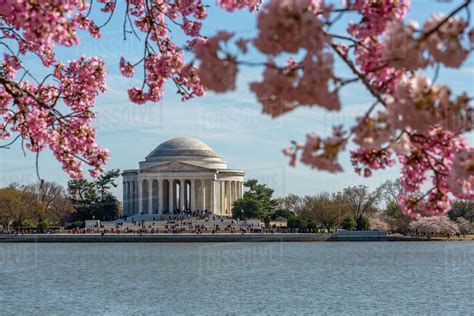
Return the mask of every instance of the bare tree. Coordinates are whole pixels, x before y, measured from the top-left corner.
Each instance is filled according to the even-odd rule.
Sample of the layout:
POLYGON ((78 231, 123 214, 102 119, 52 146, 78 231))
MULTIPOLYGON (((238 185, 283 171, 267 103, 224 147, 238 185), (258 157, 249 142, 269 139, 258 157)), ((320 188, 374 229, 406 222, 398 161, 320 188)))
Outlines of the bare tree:
POLYGON ((5 188, 0 188, 0 224, 7 229, 12 225, 20 226, 23 220, 30 218, 38 209, 38 205, 34 197, 31 193, 22 191, 13 185, 5 188))
POLYGON ((330 232, 334 227, 340 224, 341 218, 344 219, 348 212, 347 204, 345 204, 338 194, 329 194, 325 192, 315 196, 304 196, 302 211, 300 212, 300 216, 313 222, 321 225, 330 232))
POLYGON ((353 216, 356 220, 363 217, 366 217, 370 214, 376 211, 376 208, 381 197, 383 192, 382 188, 380 187, 375 190, 371 192, 367 186, 359 185, 361 186, 356 186, 345 188, 343 192, 343 198, 349 206, 351 212, 353 216))
POLYGON ((66 190, 59 184, 52 182, 41 181, 34 184, 28 185, 22 188, 25 192, 29 192, 34 196, 38 203, 39 208, 35 214, 39 223, 46 218, 51 221, 63 223, 66 217, 67 217, 75 210, 69 199, 67 199, 66 190))
POLYGON ((285 210, 289 210, 298 214, 301 210, 303 205, 303 199, 299 196, 292 194, 287 195, 287 196, 280 198, 277 199, 278 206, 276 207, 279 209, 285 210))
POLYGON ((387 202, 395 202, 399 207, 399 195, 405 193, 402 187, 399 179, 393 181, 389 180, 388 180, 381 185, 380 188, 383 192, 383 196, 387 202))

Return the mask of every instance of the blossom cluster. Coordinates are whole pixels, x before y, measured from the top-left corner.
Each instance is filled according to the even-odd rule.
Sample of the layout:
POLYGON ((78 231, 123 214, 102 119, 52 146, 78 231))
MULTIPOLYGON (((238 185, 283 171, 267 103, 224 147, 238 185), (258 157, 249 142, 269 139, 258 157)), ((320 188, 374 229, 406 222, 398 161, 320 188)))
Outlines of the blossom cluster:
POLYGON ((195 51, 195 55, 201 62, 197 73, 203 85, 207 88, 219 93, 221 93, 235 89, 235 85, 238 69, 235 59, 231 56, 219 56, 220 48, 221 43, 227 43, 233 35, 232 33, 220 32, 217 35, 208 39, 204 39, 193 45, 193 50, 195 51))
POLYGON ((90 166, 89 173, 96 177, 101 171, 109 156, 108 151, 100 148, 96 143, 96 133, 91 124, 95 114, 92 109, 98 94, 105 92, 105 66, 100 58, 92 57, 69 61, 67 65, 57 61, 54 51, 55 45, 71 46, 79 44, 77 29, 85 29, 94 37, 100 37, 99 29, 92 20, 86 17, 87 2, 79 0, 63 1, 55 0, 51 1, 8 1, 0 3, 0 25, 2 29, 2 43, 12 54, 4 54, 0 67, 0 139, 11 143, 20 138, 25 147, 33 152, 38 153, 47 147, 51 150, 66 172, 74 179, 84 177, 82 166, 83 162, 90 166), (30 82, 24 77, 33 77, 20 61, 20 55, 35 54, 46 68, 52 69, 52 74, 41 81, 37 80, 30 82))
MULTIPOLYGON (((410 136, 409 152, 403 154, 399 154, 398 157, 401 167, 401 183, 406 193, 400 195, 401 207, 405 214, 412 216, 417 216, 418 214, 441 215, 447 211, 451 205, 451 201, 449 197, 449 193, 456 193, 456 187, 451 186, 450 183, 453 179, 464 179, 467 175, 460 165, 461 161, 457 161, 454 168, 460 170, 459 178, 454 173, 450 175, 450 171, 453 167, 454 160, 458 153, 469 149, 463 137, 458 134, 448 131, 438 125, 432 128, 425 134, 413 132, 410 136), (425 193, 422 192, 427 183, 429 174, 431 174, 431 188, 425 193)), ((471 188, 467 185, 465 185, 466 190, 471 188)), ((472 191, 465 192, 472 195, 472 191)))
POLYGON ((426 132, 432 125, 441 125, 444 129, 456 132, 462 132, 471 130, 473 126, 473 110, 470 104, 470 99, 467 94, 463 94, 452 100, 450 87, 444 85, 432 84, 429 78, 419 75, 410 78, 406 77, 399 81, 392 95, 387 97, 387 102, 388 120, 393 128, 405 129, 408 128, 421 132, 426 132))
POLYGON ((390 93, 398 80, 402 77, 403 73, 392 67, 387 67, 384 57, 384 52, 385 44, 377 38, 384 33, 388 25, 403 20, 410 6, 410 0, 393 0, 375 1, 355 0, 353 1, 347 1, 347 8, 354 10, 361 15, 361 20, 357 22, 352 22, 348 24, 347 31, 355 39, 361 42, 354 47, 355 62, 360 68, 361 73, 365 75, 368 82, 378 91, 385 93, 390 93))
MULTIPOLYGON (((449 86, 431 81, 420 72, 430 67, 460 68, 474 48, 474 28, 458 14, 464 9, 469 10, 470 1, 465 1, 449 14, 434 14, 423 24, 405 20, 410 4, 410 0, 345 0, 340 3, 318 0, 281 0, 264 2, 260 0, 216 0, 217 5, 229 12, 247 8, 252 12, 258 11, 256 36, 248 38, 237 38, 233 33, 221 31, 212 36, 203 35, 203 24, 207 17, 206 7, 201 0, 126 0, 124 35, 132 33, 143 40, 143 56, 138 60, 128 60, 125 55, 119 59, 120 73, 126 77, 143 76, 142 84, 128 89, 129 100, 137 104, 161 101, 167 83, 174 84, 183 101, 204 95, 207 90, 219 93, 235 90, 240 66, 263 66, 262 77, 250 83, 250 90, 255 94, 264 114, 276 118, 301 106, 318 106, 330 111, 341 110, 339 91, 347 85, 358 81, 377 100, 344 131, 341 126, 335 126, 331 135, 327 137, 309 133, 304 144, 293 142, 293 147, 283 150, 294 167, 297 160, 314 168, 336 172, 343 171, 338 158, 351 139, 356 147, 351 152, 351 161, 356 172, 368 178, 374 170, 387 168, 399 161, 403 191, 399 203, 404 214, 415 217, 420 214, 439 215, 447 213, 453 196, 474 200, 474 152, 462 136, 473 128, 472 97, 466 93, 454 94, 449 86), (346 12, 356 19, 345 25, 346 34, 335 34, 333 25, 346 19, 340 19, 346 12), (184 34, 187 40, 184 48, 174 40, 171 34, 176 30, 184 34), (353 77, 338 76, 337 57, 353 77), (243 59, 251 51, 264 56, 263 61, 243 59)), ((93 106, 97 95, 105 91, 105 66, 99 58, 84 58, 66 63, 57 61, 54 52, 55 45, 79 45, 78 29, 87 30, 90 35, 97 38, 101 37, 101 28, 89 17, 90 5, 83 0, 53 1, 6 1, 0 3, 1 43, 12 42, 16 48, 4 54, 0 69, 0 140, 8 141, 17 132, 31 151, 38 152, 48 146, 73 178, 82 177, 81 160, 92 166, 91 173, 96 176, 109 155, 95 144, 95 130, 90 126, 94 117, 93 106), (44 80, 28 81, 30 74, 20 60, 27 53, 34 53, 52 73, 44 80), (64 106, 71 112, 66 114, 59 112, 64 106)), ((115 0, 99 0, 101 12, 111 17, 117 9, 115 0)))
MULTIPOLYGON (((90 166, 90 174, 97 177, 110 154, 96 144, 96 131, 91 125, 95 115, 93 108, 97 95, 105 91, 105 66, 101 58, 85 57, 64 63, 56 59, 55 45, 70 46, 81 44, 77 30, 85 30, 94 38, 101 38, 101 28, 90 17, 92 4, 84 0, 52 1, 0 1, 1 46, 8 50, 0 62, 0 138, 6 145, 1 144, 0 148, 6 147, 20 138, 24 146, 36 154, 48 147, 73 179, 84 177, 82 163, 90 166), (43 80, 37 79, 21 62, 21 57, 29 54, 36 55, 50 73, 43 80)), ((185 34, 195 39, 204 39, 200 34, 202 21, 206 16, 205 6, 198 0, 126 0, 126 18, 135 33, 137 29, 145 34, 145 57, 135 64, 122 57, 119 64, 121 73, 127 77, 133 77, 138 64, 144 65, 144 87, 129 88, 130 99, 136 103, 161 100, 165 83, 169 79, 176 83, 183 100, 204 95, 205 89, 198 75, 198 67, 184 63, 184 51, 172 42, 166 18, 176 22, 185 34)), ((247 7, 254 12, 260 5, 262 0, 219 0, 218 4, 226 10, 231 11, 247 7)), ((109 15, 108 22, 116 9, 116 0, 98 0, 101 12, 109 15)), ((124 28, 124 33, 130 32, 124 28)))
POLYGON ((18 46, 18 52, 23 55, 29 52, 36 54, 45 66, 49 66, 56 61, 54 52, 53 50, 56 44, 70 46, 79 44, 79 39, 77 35, 77 29, 87 29, 92 36, 96 37, 100 36, 98 28, 93 21, 85 16, 85 12, 89 5, 86 1, 78 0, 63 1, 59 0, 53 0, 51 1, 2 1, 0 5, 2 32, 4 37, 16 42, 18 46))
MULTIPOLYGON (((133 64, 122 57, 120 63, 120 72, 126 77, 133 77, 137 64, 142 64, 145 75, 142 87, 133 87, 128 90, 129 97, 132 102, 139 104, 149 101, 156 102, 162 99, 166 82, 170 79, 177 87, 177 91, 182 97, 183 102, 197 96, 203 96, 207 89, 211 89, 217 92, 224 92, 235 88, 235 79, 237 72, 237 67, 230 57, 220 58, 218 54, 219 41, 227 41, 224 32, 211 39, 207 39, 200 33, 203 21, 207 16, 205 5, 199 0, 192 1, 152 0, 128 0, 129 5, 127 14, 133 17, 134 25, 146 35, 145 54, 143 60, 133 64), (167 23, 167 19, 180 27, 184 34, 190 37, 187 48, 195 52, 197 58, 201 60, 200 67, 184 63, 184 51, 173 42, 167 23)), ((261 4, 262 0, 217 0, 218 5, 226 10, 231 11, 248 7, 251 12, 257 10, 261 4)))
POLYGON ((355 168, 355 172, 366 177, 370 177, 372 174, 372 170, 377 170, 386 168, 394 165, 395 161, 391 157, 393 152, 389 149, 377 149, 373 148, 369 149, 361 147, 359 149, 351 151, 351 160, 352 164, 355 168))
MULTIPOLYGON (((83 57, 79 60, 72 61, 67 65, 59 63, 55 65, 54 76, 59 83, 57 85, 51 84, 41 84, 35 85, 25 82, 17 83, 12 78, 2 81, 0 88, 0 114, 3 118, 1 133, 4 139, 10 137, 12 133, 19 133, 26 147, 33 152, 38 153, 47 147, 52 151, 67 173, 74 179, 83 178, 82 161, 86 162, 91 168, 89 173, 93 176, 99 175, 109 156, 108 151, 98 147, 96 143, 96 131, 90 126, 95 114, 92 109, 98 94, 105 91, 105 70, 103 61, 97 58, 87 58, 83 57), (67 115, 61 114, 59 100, 72 112, 67 115), (16 106, 10 106, 13 99, 16 106)), ((20 66, 10 63, 10 67, 16 68, 20 66)))
POLYGON ((454 236, 460 233, 460 230, 457 224, 451 221, 447 217, 441 216, 442 217, 434 216, 432 217, 422 217, 410 223, 409 229, 413 232, 421 235, 434 236, 454 236))
POLYGON ((424 25, 420 36, 415 36, 420 30, 417 22, 413 21, 406 24, 401 21, 396 21, 389 24, 385 34, 383 58, 388 64, 398 69, 409 70, 414 70, 425 67, 434 63, 440 63, 447 67, 459 68, 465 60, 472 49, 468 47, 464 47, 462 43, 463 36, 467 33, 468 24, 464 19, 458 16, 453 17, 449 17, 443 14, 435 14, 428 19, 424 25))
POLYGON ((275 63, 271 62, 266 65, 262 82, 252 82, 249 87, 256 95, 263 108, 263 113, 268 114, 275 117, 292 110, 299 105, 318 105, 330 110, 340 110, 340 103, 338 93, 336 89, 331 89, 330 84, 333 62, 333 55, 323 52, 318 54, 308 53, 301 63, 297 64, 293 62, 281 69, 275 63))
POLYGON ((296 163, 296 159, 298 151, 302 150, 301 157, 301 162, 316 168, 335 173, 343 170, 337 159, 340 151, 345 149, 347 142, 347 133, 342 128, 342 126, 333 127, 333 132, 331 136, 324 139, 315 134, 307 134, 306 143, 302 145, 295 143, 294 148, 288 148, 283 150, 283 153, 291 158, 290 164, 294 166, 296 163))

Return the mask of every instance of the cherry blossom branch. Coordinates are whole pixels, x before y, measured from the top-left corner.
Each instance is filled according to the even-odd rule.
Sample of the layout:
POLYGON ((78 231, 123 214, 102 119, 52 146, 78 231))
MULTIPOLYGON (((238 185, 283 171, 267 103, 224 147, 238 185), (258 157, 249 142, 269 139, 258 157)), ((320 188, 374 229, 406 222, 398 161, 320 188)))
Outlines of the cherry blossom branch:
POLYGON ((387 107, 386 103, 382 96, 380 95, 378 91, 376 91, 368 81, 366 77, 359 71, 353 63, 341 49, 337 44, 330 42, 329 44, 330 46, 336 53, 346 64, 352 71, 361 81, 364 85, 375 98, 385 107, 387 107))
POLYGON ((421 36, 420 41, 424 40, 434 33, 439 30, 442 25, 443 25, 459 12, 470 5, 471 1, 472 0, 465 0, 465 2, 451 12, 435 26, 427 32, 426 32, 421 36))
POLYGON ((1 145, 0 148, 6 149, 10 149, 10 146, 16 142, 21 135, 20 133, 19 135, 18 135, 10 142, 4 145, 1 145))

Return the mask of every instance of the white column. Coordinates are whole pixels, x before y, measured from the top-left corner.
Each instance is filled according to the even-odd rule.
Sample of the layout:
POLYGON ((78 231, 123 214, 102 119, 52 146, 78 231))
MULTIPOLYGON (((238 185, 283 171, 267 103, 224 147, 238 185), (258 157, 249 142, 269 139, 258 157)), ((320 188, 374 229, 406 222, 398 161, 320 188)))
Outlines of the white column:
POLYGON ((174 180, 172 179, 170 179, 169 182, 169 201, 168 205, 169 209, 169 213, 172 214, 174 210, 174 191, 173 184, 174 180))
POLYGON ((136 186, 135 181, 131 181, 130 184, 131 185, 130 192, 131 197, 130 202, 130 211, 131 215, 135 214, 136 213, 135 202, 135 188, 136 186))
POLYGON ((191 181, 191 186, 190 201, 191 209, 192 211, 196 210, 196 193, 195 189, 196 181, 197 180, 193 179, 191 181))
POLYGON ((124 181, 123 184, 123 210, 125 215, 127 215, 127 210, 128 212, 127 205, 127 181, 124 181))
POLYGON ((138 214, 139 202, 138 204, 139 199, 138 192, 138 178, 134 183, 134 214, 138 214))
POLYGON ((231 186, 231 209, 232 207, 232 206, 236 199, 236 181, 232 181, 231 186))
POLYGON ((222 181, 220 186, 221 202, 221 209, 220 214, 224 214, 225 212, 225 181, 222 181))
POLYGON ((185 206, 184 203, 185 185, 185 181, 184 179, 180 179, 180 199, 179 197, 180 210, 184 210, 185 206))
POLYGON ((152 179, 148 179, 148 214, 152 214, 153 212, 153 203, 152 205, 153 199, 153 189, 152 187, 153 181, 152 179))
POLYGON ((241 181, 240 184, 240 198, 244 197, 243 196, 243 192, 244 193, 243 191, 244 189, 243 185, 243 181, 241 181))
POLYGON ((127 207, 128 211, 128 215, 131 215, 132 211, 132 182, 130 181, 128 181, 128 192, 127 196, 128 198, 127 207))
POLYGON ((158 214, 162 214, 163 212, 163 179, 159 179, 158 182, 158 200, 159 198, 158 205, 159 203, 158 210, 158 214))
POLYGON ((227 188, 226 192, 227 198, 227 203, 226 207, 227 213, 230 212, 231 201, 232 197, 232 181, 228 181, 227 184, 227 188))
POLYGON ((138 212, 140 215, 143 211, 143 190, 142 186, 143 184, 142 182, 143 180, 139 178, 138 181, 138 212))
POLYGON ((201 195, 202 199, 201 204, 201 210, 205 210, 207 205, 206 204, 206 196, 205 183, 205 179, 202 179, 200 180, 201 184, 201 195))
POLYGON ((214 213, 216 212, 215 207, 216 209, 215 204, 216 204, 215 201, 215 182, 216 184, 215 180, 211 180, 210 183, 210 211, 214 213))
POLYGON ((133 200, 133 193, 132 189, 133 189, 132 183, 133 185, 132 181, 127 181, 128 185, 127 186, 127 215, 132 215, 133 205, 132 206, 133 200))

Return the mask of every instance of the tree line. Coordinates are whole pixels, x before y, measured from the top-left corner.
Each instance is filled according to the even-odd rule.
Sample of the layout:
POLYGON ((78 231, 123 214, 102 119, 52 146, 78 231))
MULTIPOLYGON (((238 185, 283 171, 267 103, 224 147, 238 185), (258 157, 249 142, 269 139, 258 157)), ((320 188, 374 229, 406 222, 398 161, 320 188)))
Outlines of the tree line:
MULTIPOLYGON (((314 195, 299 196, 292 194, 279 198, 273 198, 274 191, 264 184, 260 184, 255 180, 248 180, 243 184, 247 189, 241 198, 234 203, 232 211, 234 218, 245 219, 255 218, 264 221, 268 227, 271 223, 279 220, 286 221, 288 228, 299 231, 316 230, 332 232, 337 229, 354 230, 386 230, 406 234, 430 225, 415 225, 414 219, 402 213, 400 209, 400 202, 397 198, 404 192, 399 180, 393 181, 389 180, 373 190, 363 185, 348 187, 339 192, 333 193, 324 192, 314 195)), ((474 218, 474 202, 459 200, 453 204, 446 221, 427 221, 432 224, 441 223, 438 227, 451 227, 447 224, 450 220, 459 227, 462 233, 468 233, 474 218)), ((450 228, 449 232, 455 231, 450 228)))
MULTIPOLYGON (((253 179, 244 182, 246 189, 242 198, 235 201, 232 210, 233 217, 243 220, 250 219, 259 219, 269 227, 278 222, 286 222, 288 228, 297 231, 321 231, 332 232, 337 229, 354 230, 388 230, 405 234, 412 232, 428 235, 458 232, 469 233, 474 219, 474 202, 461 200, 456 201, 445 219, 432 219, 428 217, 415 221, 401 212, 398 197, 402 189, 398 181, 387 181, 373 190, 363 185, 348 187, 339 192, 333 193, 324 192, 314 195, 299 196, 292 194, 278 198, 273 197, 274 190, 253 179)), ((85 220, 95 219, 100 220, 114 220, 122 215, 122 205, 110 191, 117 186, 116 181, 120 174, 120 170, 111 170, 93 181, 85 180, 70 180, 66 188, 56 183, 44 181, 28 185, 13 184, 0 189, 0 225, 7 230, 36 229, 41 231, 69 224, 74 227, 81 227, 85 220)))
POLYGON ((104 220, 111 220, 121 216, 122 212, 121 202, 112 194, 111 189, 117 186, 116 180, 120 175, 120 170, 116 169, 107 172, 92 181, 86 180, 70 180, 66 188, 54 182, 42 181, 27 185, 21 185, 14 183, 0 189, 0 226, 7 230, 36 229, 43 232, 58 227, 63 227, 68 224, 73 227, 82 227, 85 220, 93 219, 104 220))

